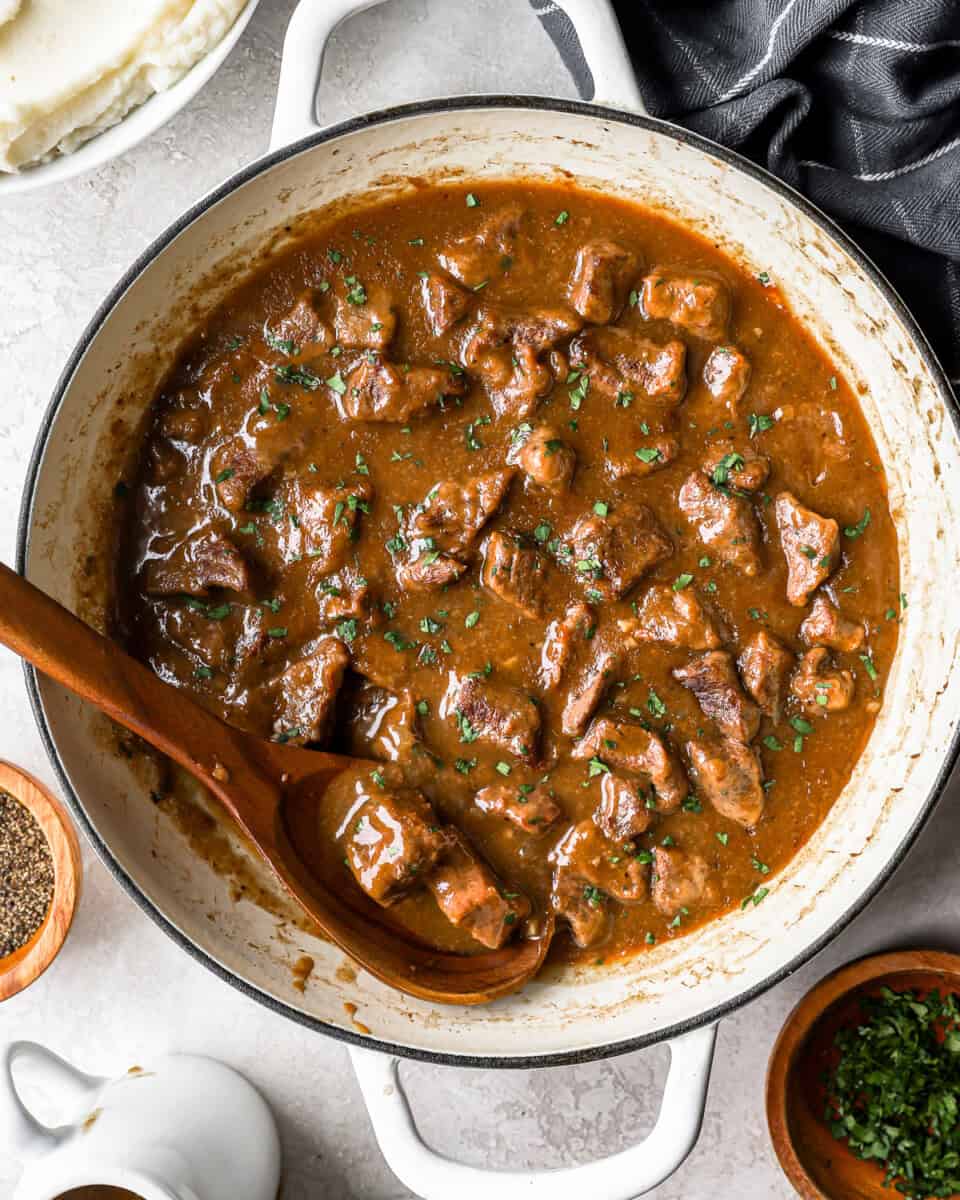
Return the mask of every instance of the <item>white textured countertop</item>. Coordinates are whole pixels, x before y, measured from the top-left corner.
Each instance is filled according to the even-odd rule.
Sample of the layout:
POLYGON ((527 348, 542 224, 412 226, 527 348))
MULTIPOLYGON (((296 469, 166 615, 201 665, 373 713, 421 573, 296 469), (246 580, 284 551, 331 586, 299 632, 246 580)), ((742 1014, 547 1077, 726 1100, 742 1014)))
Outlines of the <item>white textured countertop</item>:
MULTIPOLYGON (((392 1200, 407 1196, 379 1156, 343 1046, 285 1021, 239 994, 180 951, 121 891, 90 851, 85 849, 86 887, 75 927, 58 961, 38 984, 0 1008, 0 1039, 37 1038, 86 1069, 107 1075, 168 1049, 210 1053, 240 1068, 262 1089, 278 1116, 284 1144, 286 1200, 392 1200)), ((146 143, 119 161, 62 187, 0 203, 0 549, 6 562, 13 561, 16 517, 26 462, 47 400, 63 362, 100 300, 128 264, 189 202, 265 149, 282 35, 293 0, 263 0, 233 57, 187 110, 146 143)), ((766 1058, 786 1013, 809 986, 834 966, 868 951, 900 945, 957 947, 956 840, 960 832, 956 782, 894 879, 861 917, 810 965, 722 1025, 703 1135, 684 1167, 655 1194, 661 1200, 790 1196, 770 1150, 765 1126, 763 1088, 766 1058)), ((658 1049, 588 1066, 537 1072, 483 1072, 410 1064, 404 1071, 424 1133, 453 1157, 492 1167, 561 1165, 623 1149, 639 1138, 655 1116, 667 1052, 658 1049)), ((512 91, 572 95, 572 84, 524 0, 393 0, 345 24, 330 51, 321 92, 321 112, 330 121, 406 99, 464 91, 512 91)), ((18 662, 0 656, 0 755, 54 781, 30 715, 18 662)), ((4 1149, 0 1128, 0 1200, 11 1196, 20 1169, 4 1149)))

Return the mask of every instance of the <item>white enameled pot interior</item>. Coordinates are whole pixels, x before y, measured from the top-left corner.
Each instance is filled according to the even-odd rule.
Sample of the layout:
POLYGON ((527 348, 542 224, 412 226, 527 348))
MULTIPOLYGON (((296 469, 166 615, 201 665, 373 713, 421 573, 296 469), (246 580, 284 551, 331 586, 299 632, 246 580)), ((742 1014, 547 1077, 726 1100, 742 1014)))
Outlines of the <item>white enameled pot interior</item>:
POLYGON ((283 228, 311 209, 402 191, 412 179, 534 177, 561 179, 663 210, 703 232, 755 272, 768 272, 859 394, 887 470, 901 553, 903 590, 909 599, 882 713, 853 777, 817 834, 770 886, 768 899, 619 966, 568 972, 535 982, 522 994, 488 1007, 450 1010, 410 999, 343 967, 341 953, 288 927, 246 899, 234 900, 229 879, 217 875, 149 799, 143 768, 111 750, 100 716, 44 679, 39 686, 44 717, 63 770, 99 840, 149 904, 211 961, 289 1011, 356 1033, 347 1003, 375 1039, 423 1052, 493 1058, 589 1053, 614 1044, 661 1036, 762 986, 831 931, 882 876, 924 813, 950 751, 960 686, 956 654, 960 609, 952 600, 960 555, 960 458, 957 431, 938 377, 871 273, 782 190, 662 128, 568 106, 532 104, 417 109, 349 129, 261 170, 194 219, 152 260, 107 313, 69 381, 47 440, 36 483, 27 562, 30 579, 89 618, 102 600, 82 564, 88 554, 109 561, 102 514, 118 472, 115 453, 118 429, 134 432, 181 336, 266 247, 284 242, 283 228), (304 952, 317 962, 305 992, 295 990, 292 963, 304 952), (203 279, 219 281, 198 294, 203 279))

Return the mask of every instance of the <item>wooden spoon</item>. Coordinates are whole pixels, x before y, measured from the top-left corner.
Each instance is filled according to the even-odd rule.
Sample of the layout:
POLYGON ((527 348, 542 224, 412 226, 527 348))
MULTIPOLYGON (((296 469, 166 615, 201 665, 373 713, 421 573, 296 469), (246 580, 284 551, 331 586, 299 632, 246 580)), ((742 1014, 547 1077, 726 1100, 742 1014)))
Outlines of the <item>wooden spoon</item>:
POLYGON ((546 913, 539 938, 516 942, 499 950, 465 956, 436 950, 391 923, 379 907, 360 894, 348 904, 303 867, 287 835, 283 815, 284 799, 295 790, 300 798, 308 787, 317 802, 338 774, 364 765, 363 760, 276 744, 233 728, 195 702, 186 692, 160 681, 150 670, 0 562, 0 641, 54 680, 85 699, 182 766, 215 795, 246 834, 288 892, 331 941, 382 982, 425 1000, 454 1004, 480 1004, 520 989, 543 965, 553 932, 553 917, 546 913))

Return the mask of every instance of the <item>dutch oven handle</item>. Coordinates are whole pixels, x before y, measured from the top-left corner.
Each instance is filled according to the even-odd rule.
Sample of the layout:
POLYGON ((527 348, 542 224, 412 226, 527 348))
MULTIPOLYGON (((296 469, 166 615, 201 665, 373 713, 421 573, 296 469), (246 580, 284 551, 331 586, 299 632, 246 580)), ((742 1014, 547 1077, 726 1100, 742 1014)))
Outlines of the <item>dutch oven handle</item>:
MULTIPOLYGON (((420 1136, 399 1078, 399 1059, 373 1050, 350 1048, 353 1064, 381 1151, 394 1174, 423 1200, 488 1200, 492 1192, 501 1200, 633 1200, 668 1178, 686 1158, 696 1142, 702 1122, 716 1037, 715 1024, 668 1041, 671 1058, 660 1111, 654 1128, 640 1144, 622 1152, 582 1166, 540 1171, 489 1171, 455 1162, 431 1149, 420 1136)), ((315 104, 325 50, 332 32, 349 16, 384 2, 380 0, 302 0, 292 15, 285 38, 270 147, 275 150, 307 137, 320 128, 315 104)), ((583 99, 635 111, 645 111, 620 28, 609 0, 557 0, 540 14, 563 23, 556 32, 583 99)))
POLYGON ((582 1166, 534 1171, 500 1171, 461 1164, 434 1151, 421 1138, 399 1078, 399 1059, 376 1052, 352 1047, 349 1051, 380 1149, 395 1176, 423 1200, 515 1200, 634 1200, 667 1179, 680 1165, 695 1145, 703 1118, 717 1029, 716 1025, 710 1025, 669 1041, 670 1065, 656 1125, 642 1142, 624 1151, 582 1166))
MULTIPOLYGON (((546 20, 558 22, 556 33, 582 98, 593 102, 643 113, 645 109, 622 34, 610 0, 539 0, 546 20)), ((349 16, 378 5, 385 0, 301 0, 291 18, 285 36, 270 144, 271 151, 286 146, 317 132, 321 125, 317 118, 316 99, 325 50, 332 32, 349 16)))

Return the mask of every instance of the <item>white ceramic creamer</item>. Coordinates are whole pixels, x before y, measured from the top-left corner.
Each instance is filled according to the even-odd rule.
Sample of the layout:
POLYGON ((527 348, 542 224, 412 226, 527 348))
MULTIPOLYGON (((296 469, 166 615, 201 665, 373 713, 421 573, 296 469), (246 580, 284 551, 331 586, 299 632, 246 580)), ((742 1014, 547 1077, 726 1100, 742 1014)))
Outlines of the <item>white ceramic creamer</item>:
POLYGON ((0 1054, 0 1142, 10 1143, 26 1166, 13 1200, 54 1200, 72 1189, 97 1185, 124 1189, 145 1200, 276 1200, 280 1175, 280 1147, 274 1116, 256 1089, 238 1073, 214 1059, 190 1055, 168 1055, 135 1067, 115 1080, 84 1074, 40 1045, 15 1041, 0 1054), (14 1074, 15 1063, 25 1059, 70 1121, 54 1128, 41 1124, 21 1100, 14 1074))

